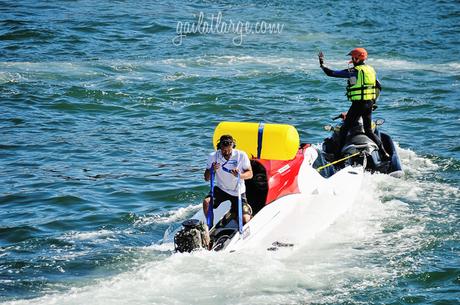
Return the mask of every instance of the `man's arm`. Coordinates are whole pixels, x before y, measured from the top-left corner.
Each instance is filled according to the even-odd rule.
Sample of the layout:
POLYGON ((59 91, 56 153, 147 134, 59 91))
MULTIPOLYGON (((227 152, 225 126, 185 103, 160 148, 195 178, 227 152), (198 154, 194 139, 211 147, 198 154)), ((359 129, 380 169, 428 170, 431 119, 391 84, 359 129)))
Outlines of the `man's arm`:
POLYGON ((210 179, 210 170, 208 169, 206 169, 204 173, 204 179, 205 181, 209 181, 210 179))
MULTIPOLYGON (((253 173, 250 161, 246 153, 242 153, 241 167, 240 178, 244 180, 247 180, 252 178, 253 177, 253 173)), ((240 169, 236 168, 231 171, 234 176, 237 177, 238 175, 239 170, 240 169)))
POLYGON ((349 78, 353 76, 356 76, 356 73, 354 69, 351 69, 351 71, 347 70, 349 69, 339 70, 332 70, 324 66, 321 66, 322 69, 327 76, 339 78, 349 78))
MULTIPOLYGON (((251 167, 249 167, 249 169, 242 170, 242 172, 240 174, 240 178, 244 180, 247 180, 252 178, 253 176, 253 172, 251 167)), ((237 170, 236 168, 231 170, 231 172, 236 178, 238 175, 238 168, 237 170)))
POLYGON ((253 172, 251 167, 248 169, 244 170, 242 174, 240 174, 240 178, 246 180, 251 179, 253 176, 253 172))
POLYGON ((251 179, 253 177, 253 173, 251 164, 247 154, 244 154, 242 162, 243 162, 242 171, 241 175, 240 173, 240 178, 244 179, 245 180, 251 179))
MULTIPOLYGON (((210 179, 211 174, 210 172, 210 168, 207 168, 204 173, 204 177, 205 181, 209 181, 210 179)), ((211 166, 214 167, 214 172, 220 168, 220 164, 215 162, 213 162, 211 166)))
POLYGON ((353 69, 347 70, 349 69, 339 70, 332 70, 324 66, 324 55, 322 51, 320 51, 318 55, 319 63, 323 71, 327 76, 341 78, 349 78, 353 76, 357 76, 355 70, 353 69))

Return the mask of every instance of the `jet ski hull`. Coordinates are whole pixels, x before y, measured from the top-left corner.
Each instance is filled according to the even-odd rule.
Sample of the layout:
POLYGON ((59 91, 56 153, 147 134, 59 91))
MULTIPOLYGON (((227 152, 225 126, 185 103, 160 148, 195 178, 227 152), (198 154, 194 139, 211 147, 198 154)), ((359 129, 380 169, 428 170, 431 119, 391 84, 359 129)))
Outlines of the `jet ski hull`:
POLYGON ((404 173, 401 164, 399 155, 395 144, 389 135, 379 130, 376 125, 374 131, 375 135, 381 140, 385 149, 391 157, 389 159, 385 158, 374 142, 365 135, 361 124, 352 128, 340 153, 337 152, 338 148, 338 137, 340 125, 333 128, 333 133, 331 137, 325 139, 322 145, 322 149, 325 159, 330 163, 334 163, 333 170, 338 170, 348 165, 357 164, 361 164, 369 171, 374 172, 378 172, 396 177, 402 177, 404 173))

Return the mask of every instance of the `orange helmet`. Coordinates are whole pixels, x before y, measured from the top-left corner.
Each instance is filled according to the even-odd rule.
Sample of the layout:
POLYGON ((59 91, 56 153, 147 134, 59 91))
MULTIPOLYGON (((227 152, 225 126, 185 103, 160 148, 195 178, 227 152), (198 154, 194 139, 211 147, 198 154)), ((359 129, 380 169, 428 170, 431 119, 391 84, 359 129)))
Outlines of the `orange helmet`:
POLYGON ((350 55, 354 58, 360 60, 358 61, 363 61, 367 59, 368 55, 366 49, 362 48, 355 48, 346 55, 350 55))

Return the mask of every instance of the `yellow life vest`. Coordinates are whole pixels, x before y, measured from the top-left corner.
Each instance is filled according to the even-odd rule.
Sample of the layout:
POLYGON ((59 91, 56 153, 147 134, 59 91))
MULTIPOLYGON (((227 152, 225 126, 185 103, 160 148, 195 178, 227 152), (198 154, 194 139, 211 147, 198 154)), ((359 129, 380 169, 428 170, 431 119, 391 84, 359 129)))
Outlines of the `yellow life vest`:
POLYGON ((363 101, 374 100, 377 98, 376 75, 375 70, 371 66, 362 64, 354 67, 357 72, 356 84, 352 84, 351 78, 349 81, 346 92, 347 98, 352 101, 363 101))

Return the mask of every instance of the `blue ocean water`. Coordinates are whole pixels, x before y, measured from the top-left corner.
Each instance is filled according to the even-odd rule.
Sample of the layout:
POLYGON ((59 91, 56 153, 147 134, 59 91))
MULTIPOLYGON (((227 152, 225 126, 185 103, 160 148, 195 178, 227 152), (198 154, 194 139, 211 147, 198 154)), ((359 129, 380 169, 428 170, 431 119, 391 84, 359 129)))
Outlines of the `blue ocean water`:
POLYGON ((43 1, 0 1, 0 301, 10 304, 422 304, 458 304, 460 293, 459 225, 460 113, 460 4, 456 1, 387 2, 367 1, 43 1), (165 235, 200 208, 199 202, 209 188, 201 178, 215 125, 224 120, 288 123, 296 126, 304 143, 320 143, 328 134, 321 128, 349 106, 344 97, 344 80, 327 78, 319 68, 316 55, 322 49, 329 67, 341 70, 347 66, 347 53, 356 46, 368 48, 369 62, 377 71, 383 90, 375 116, 385 118, 383 129, 397 141, 406 177, 401 179, 367 174, 359 199, 348 214, 287 260, 255 256, 195 255, 174 255, 161 242, 165 235), (226 24, 228 28, 195 30, 201 15, 205 22, 226 24), (282 32, 270 33, 267 25, 282 25, 282 32), (241 28, 248 23, 254 31, 241 33, 241 28))

